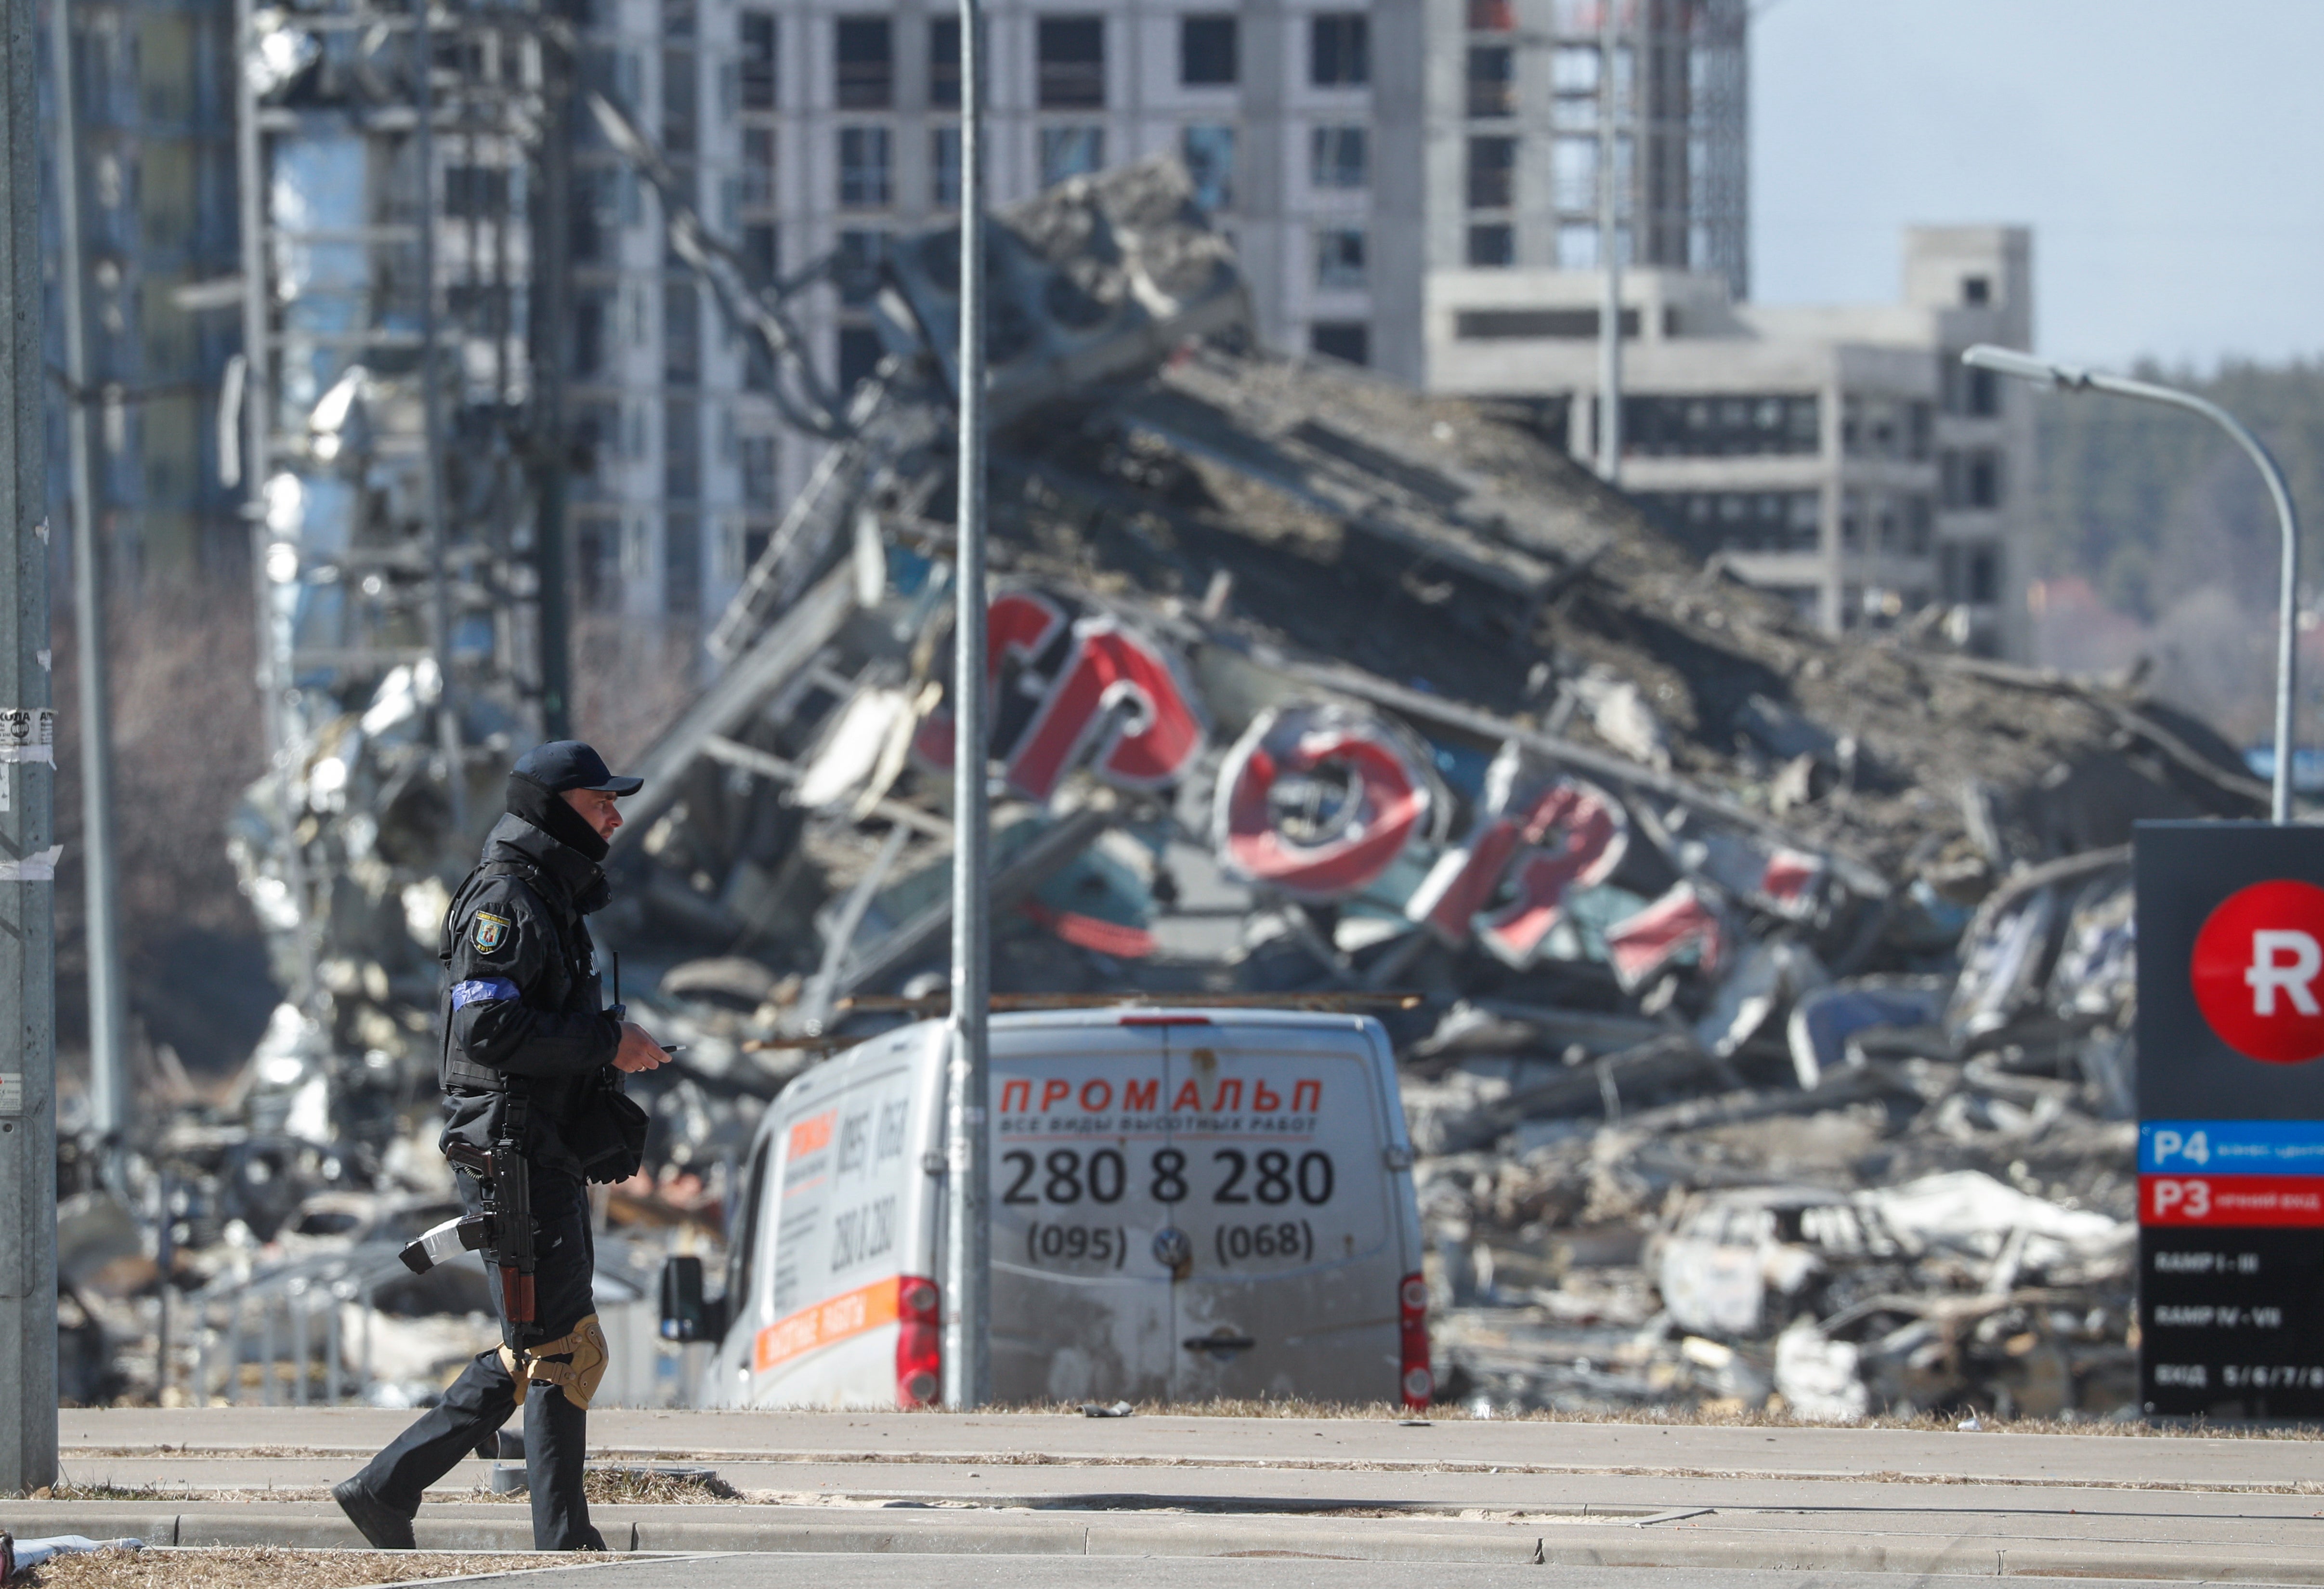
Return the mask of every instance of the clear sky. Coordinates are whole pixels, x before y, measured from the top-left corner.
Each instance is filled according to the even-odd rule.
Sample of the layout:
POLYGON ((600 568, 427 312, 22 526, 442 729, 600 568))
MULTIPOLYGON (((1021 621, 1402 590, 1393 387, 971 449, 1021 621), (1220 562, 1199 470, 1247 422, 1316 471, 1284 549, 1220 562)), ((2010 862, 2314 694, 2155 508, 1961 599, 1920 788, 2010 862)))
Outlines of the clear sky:
POLYGON ((2050 356, 2119 365, 2144 354, 2208 368, 2220 357, 2324 357, 2324 0, 1757 0, 1752 34, 1752 295, 1766 302, 1884 301, 1897 293, 1899 228, 1913 223, 2025 223, 2034 227, 2036 345, 2050 356))

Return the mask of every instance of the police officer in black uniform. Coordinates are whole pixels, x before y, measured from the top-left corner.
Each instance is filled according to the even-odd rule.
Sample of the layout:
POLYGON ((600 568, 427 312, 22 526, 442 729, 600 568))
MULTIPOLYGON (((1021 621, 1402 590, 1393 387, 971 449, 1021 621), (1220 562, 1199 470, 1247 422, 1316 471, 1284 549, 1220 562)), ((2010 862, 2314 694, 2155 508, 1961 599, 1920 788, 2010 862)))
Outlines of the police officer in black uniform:
MULTIPOLYGON (((614 801, 641 788, 641 779, 614 776, 590 745, 567 740, 537 746, 518 762, 508 783, 507 806, 447 915, 438 953, 447 966, 441 1082, 447 1121, 441 1145, 456 1160, 514 1141, 528 1163, 535 1269, 533 1321, 512 1323, 499 1269, 488 1264, 504 1344, 475 1358, 436 1406, 332 1494, 366 1538, 377 1548, 414 1549, 412 1522, 424 1492, 524 1406, 524 1442, 537 1550, 603 1550, 582 1493, 586 1410, 605 1368, 605 1344, 592 1305, 593 1252, 585 1180, 616 1181, 635 1174, 643 1148, 645 1114, 621 1093, 620 1075, 655 1068, 668 1057, 643 1030, 604 1006, 586 917, 610 902, 609 884, 599 866, 622 820, 614 801)), ((464 1205, 472 1215, 487 1206, 479 1176, 463 1168, 457 1176, 464 1205)))

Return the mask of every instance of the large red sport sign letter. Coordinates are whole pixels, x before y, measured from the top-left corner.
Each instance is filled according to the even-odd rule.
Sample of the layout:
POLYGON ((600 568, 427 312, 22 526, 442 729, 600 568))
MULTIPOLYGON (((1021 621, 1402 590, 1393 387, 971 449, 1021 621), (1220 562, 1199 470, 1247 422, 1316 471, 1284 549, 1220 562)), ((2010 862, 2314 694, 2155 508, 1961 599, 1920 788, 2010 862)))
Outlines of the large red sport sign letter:
MULTIPOLYGON (((1182 777, 1205 748, 1206 729, 1198 703, 1168 651, 1102 611, 1084 611, 1061 598, 1036 589, 1013 589, 994 596, 988 607, 988 680, 992 688, 991 751, 1004 762, 1010 789, 1046 802, 1076 767, 1087 763, 1101 781, 1137 790, 1164 789, 1182 777)), ((949 708, 930 716, 915 738, 915 752, 931 768, 949 769, 953 757, 953 724, 949 708)))

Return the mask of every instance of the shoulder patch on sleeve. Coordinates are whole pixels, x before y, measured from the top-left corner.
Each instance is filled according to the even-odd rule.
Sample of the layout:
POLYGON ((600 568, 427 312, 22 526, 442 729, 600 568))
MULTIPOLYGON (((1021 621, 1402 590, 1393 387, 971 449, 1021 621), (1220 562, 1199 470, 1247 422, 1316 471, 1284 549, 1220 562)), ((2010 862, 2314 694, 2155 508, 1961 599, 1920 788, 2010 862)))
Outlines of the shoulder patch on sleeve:
POLYGON ((491 954, 503 947, 512 938, 512 922, 507 918, 480 909, 474 916, 471 935, 474 947, 478 953, 491 954))

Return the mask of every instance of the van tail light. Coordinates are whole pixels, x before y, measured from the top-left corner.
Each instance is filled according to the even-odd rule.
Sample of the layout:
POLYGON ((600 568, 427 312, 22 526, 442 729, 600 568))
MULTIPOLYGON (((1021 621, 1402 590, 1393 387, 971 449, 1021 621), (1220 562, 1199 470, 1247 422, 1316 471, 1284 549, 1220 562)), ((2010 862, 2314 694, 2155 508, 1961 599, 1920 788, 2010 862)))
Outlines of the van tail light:
POLYGON ((898 1279, 899 1333, 896 1352, 896 1381, 898 1406, 906 1409, 936 1405, 940 1398, 942 1381, 940 1291, 935 1280, 906 1274, 898 1279))
POLYGON ((1416 1409, 1429 1405, 1434 1390, 1426 1316, 1428 1293, 1425 1277, 1416 1273, 1406 1276, 1399 1284, 1401 1391, 1404 1405, 1416 1409))

